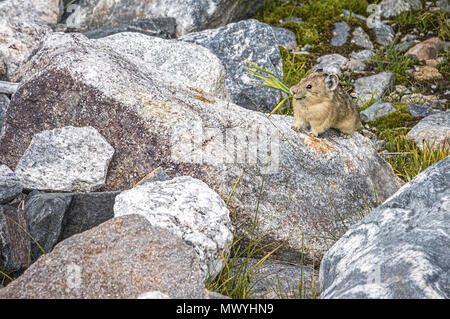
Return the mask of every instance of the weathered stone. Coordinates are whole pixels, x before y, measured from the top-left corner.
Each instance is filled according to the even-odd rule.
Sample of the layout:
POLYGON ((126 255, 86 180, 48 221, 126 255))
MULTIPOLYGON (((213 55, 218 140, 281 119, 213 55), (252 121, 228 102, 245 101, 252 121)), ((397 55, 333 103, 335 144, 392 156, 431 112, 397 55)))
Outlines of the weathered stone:
POLYGON ((374 48, 369 36, 367 34, 361 27, 357 27, 352 33, 353 36, 351 42, 357 45, 369 50, 373 50, 374 48))
POLYGON ((0 137, 1 139, 3 124, 5 120, 6 112, 6 111, 10 102, 9 98, 4 94, 0 94, 0 137))
POLYGON ((326 73, 329 74, 333 74, 340 75, 345 68, 349 60, 341 55, 337 54, 328 54, 330 55, 325 55, 318 58, 317 60, 318 64, 312 69, 317 70, 321 70, 326 73))
POLYGON ((349 35, 350 28, 346 22, 339 22, 334 24, 333 37, 331 41, 331 45, 333 46, 337 46, 339 47, 343 45, 347 42, 349 35))
POLYGON ((415 43, 416 45, 416 41, 404 41, 396 45, 396 49, 401 52, 405 52, 409 50, 415 43))
POLYGON ((406 55, 410 56, 417 60, 422 61, 433 59, 437 58, 439 52, 442 47, 442 43, 440 39, 436 37, 427 40, 419 43, 414 46, 407 51, 406 55))
POLYGON ((413 75, 416 80, 425 81, 440 79, 444 78, 437 68, 426 65, 424 66, 420 66, 418 70, 413 75))
POLYGON ((369 50, 361 50, 363 51, 356 52, 352 52, 351 57, 352 59, 356 59, 364 61, 368 61, 369 60, 375 55, 373 51, 369 50))
POLYGON ((448 0, 440 0, 436 2, 436 5, 443 11, 450 11, 450 3, 449 5, 448 0))
POLYGON ((217 0, 213 1, 203 0, 140 0, 114 1, 80 0, 73 7, 71 15, 68 17, 67 22, 71 27, 91 30, 106 26, 122 24, 140 18, 167 17, 172 17, 176 19, 177 27, 177 35, 181 35, 196 31, 222 26, 228 23, 241 20, 253 15, 264 2, 263 0, 250 1, 242 0, 217 0))
POLYGON ((366 70, 367 67, 366 64, 362 61, 358 59, 349 59, 351 60, 347 63, 347 67, 349 71, 353 72, 362 71, 366 70))
POLYGON ((417 117, 425 117, 435 113, 439 113, 441 111, 437 110, 436 110, 424 105, 414 104, 411 104, 407 105, 407 108, 410 112, 412 116, 417 117))
POLYGON ((394 40, 395 36, 395 32, 393 31, 392 27, 378 20, 376 20, 373 24, 375 35, 375 40, 378 44, 386 46, 391 44, 394 40))
POLYGON ((405 0, 384 0, 379 3, 380 16, 387 18, 396 16, 403 12, 411 10, 411 6, 409 2, 405 0))
POLYGON ((428 143, 430 146, 434 144, 434 148, 440 147, 445 148, 443 147, 450 148, 450 111, 445 112, 441 112, 434 114, 428 116, 423 119, 410 130, 406 136, 408 138, 414 140, 417 145, 421 148, 424 148, 424 143, 428 143))
POLYGON ((190 176, 200 179, 225 197, 232 193, 228 202, 235 226, 240 234, 246 234, 255 220, 255 211, 258 206, 257 225, 253 233, 258 237, 269 230, 264 243, 283 241, 284 245, 277 253, 281 259, 299 262, 301 250, 300 243, 304 233, 305 260, 311 260, 315 251, 319 256, 333 241, 329 237, 330 232, 338 236, 346 230, 343 224, 349 225, 360 218, 360 209, 376 203, 376 193, 382 202, 397 190, 393 171, 374 149, 371 141, 357 133, 347 140, 331 129, 317 139, 291 130, 292 117, 276 115, 270 117, 200 93, 189 88, 179 88, 168 85, 162 72, 126 58, 107 47, 78 34, 55 34, 42 44, 42 48, 33 58, 18 91, 14 94, 7 113, 4 136, 0 141, 0 162, 14 168, 34 134, 43 130, 67 125, 95 127, 114 147, 116 152, 110 166, 104 190, 121 190, 131 188, 152 170, 160 166, 171 176, 190 176), (261 194, 261 184, 264 179, 264 188, 261 194), (342 222, 336 210, 341 214, 342 222))
POLYGON ((199 257, 199 264, 204 274, 204 280, 210 276, 216 276, 222 267, 222 259, 220 252, 226 254, 233 240, 233 227, 231 223, 229 212, 223 200, 202 181, 188 177, 177 177, 172 180, 142 184, 117 196, 114 208, 115 217, 131 214, 140 214, 146 217, 153 226, 157 226, 168 230, 181 238, 194 248, 199 257))
POLYGON ((23 188, 22 182, 20 180, 9 167, 0 164, 0 204, 5 204, 9 202, 16 197, 22 192, 23 188))
POLYGON ((153 182, 158 181, 166 181, 171 179, 164 170, 160 167, 157 168, 147 175, 140 181, 134 186, 137 186, 141 184, 153 182))
POLYGON ((91 39, 97 39, 106 37, 115 34, 125 32, 136 32, 144 34, 148 36, 152 36, 164 38, 168 39, 175 38, 176 26, 176 19, 169 17, 156 17, 148 19, 139 19, 123 24, 116 26, 108 26, 93 30, 82 33, 86 36, 91 39))
POLYGON ((372 121, 382 116, 396 111, 396 109, 392 104, 388 102, 378 101, 372 105, 368 108, 361 112, 360 111, 360 116, 363 121, 368 122, 372 121))
POLYGON ((272 27, 273 31, 274 31, 274 35, 278 45, 283 47, 287 49, 287 50, 291 50, 295 49, 298 45, 297 43, 295 34, 291 31, 285 28, 277 27, 272 27))
POLYGON ((182 87, 190 86, 197 90, 209 93, 223 99, 228 97, 227 91, 225 85, 225 70, 220 60, 206 48, 195 44, 173 40, 167 40, 136 33, 121 33, 104 38, 99 41, 121 54, 145 63, 152 67, 167 73, 166 78, 171 78, 171 82, 182 87))
POLYGON ((59 191, 95 191, 104 185, 109 163, 115 151, 94 127, 66 127, 44 131, 35 135, 29 146, 16 166, 15 173, 23 182, 24 188, 31 189, 59 191))
POLYGON ((10 18, 18 18, 23 21, 28 21, 33 20, 42 22, 55 24, 59 22, 63 11, 63 0, 30 0, 26 1, 20 0, 2 0, 0 3, 0 20, 10 18))
POLYGON ((409 103, 420 104, 431 107, 440 107, 440 103, 438 99, 435 95, 425 95, 418 93, 414 93, 412 94, 407 94, 401 97, 401 103, 409 103))
POLYGON ((268 25, 252 19, 230 24, 221 28, 188 34, 178 39, 183 41, 192 42, 204 46, 219 57, 225 67, 226 73, 226 86, 231 99, 235 103, 243 107, 253 110, 261 110, 269 112, 277 105, 280 98, 280 93, 275 90, 255 84, 265 82, 252 76, 248 71, 244 69, 244 65, 248 65, 243 59, 248 59, 252 62, 263 68, 267 68, 271 72, 282 78, 282 60, 273 29, 268 25))
MULTIPOLYGON (((30 250, 30 238, 26 232, 26 223, 24 217, 23 209, 5 205, 0 205, 0 271, 9 274, 22 271, 28 266, 28 254, 30 250)), ((0 274, 0 279, 4 277, 0 274)))
POLYGON ((71 202, 73 196, 57 194, 59 195, 41 193, 37 191, 33 191, 27 198, 25 204, 25 216, 28 231, 33 239, 33 242, 31 248, 31 257, 33 261, 35 260, 44 253, 50 252, 60 237, 63 217, 71 202))
POLYGON ((450 273, 449 269, 450 261, 450 200, 448 191, 450 187, 450 157, 447 157, 418 175, 379 207, 373 210, 359 223, 350 228, 348 232, 327 252, 322 261, 320 271, 321 298, 397 298, 428 299, 441 298, 448 299, 450 295, 450 273))
POLYGON ((136 214, 115 218, 87 231, 69 238, 60 243, 49 253, 41 257, 18 278, 0 291, 0 298, 39 299, 71 298, 82 299, 115 299, 136 298, 147 291, 158 291, 173 298, 209 298, 209 293, 204 287, 200 269, 197 262, 197 257, 193 249, 168 231, 154 227, 143 217, 136 214))
POLYGON ((393 88, 395 80, 394 74, 390 72, 384 72, 371 76, 360 78, 355 81, 354 86, 354 90, 358 99, 358 102, 360 105, 372 99, 377 99, 381 98, 384 93, 389 90, 393 88))

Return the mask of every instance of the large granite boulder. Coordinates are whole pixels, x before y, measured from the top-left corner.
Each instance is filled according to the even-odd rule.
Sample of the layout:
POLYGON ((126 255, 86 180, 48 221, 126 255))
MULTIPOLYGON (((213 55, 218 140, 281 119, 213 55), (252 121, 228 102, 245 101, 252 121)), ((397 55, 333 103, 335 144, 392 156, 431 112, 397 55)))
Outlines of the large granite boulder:
POLYGON ((354 84, 354 91, 356 95, 358 104, 360 105, 373 99, 379 99, 387 92, 393 88, 395 81, 395 77, 393 73, 389 72, 383 72, 378 74, 357 79, 354 84))
POLYGON ((432 144, 435 149, 440 148, 450 148, 450 111, 443 112, 439 112, 430 115, 424 118, 411 129, 406 136, 408 138, 415 141, 416 144, 421 148, 423 148, 425 143, 432 147, 432 144))
POLYGON ((23 185, 21 181, 14 173, 10 168, 5 165, 0 165, 0 204, 5 204, 7 203, 16 197, 21 193, 23 189, 23 185))
POLYGON ((301 239, 304 234, 305 258, 315 254, 320 256, 349 225, 360 219, 360 210, 376 203, 376 197, 382 202, 398 189, 392 169, 377 153, 370 140, 356 133, 348 140, 332 129, 317 139, 292 130, 293 117, 274 115, 268 119, 265 114, 245 109, 229 102, 179 84, 167 83, 167 73, 126 57, 103 45, 78 34, 56 34, 49 38, 30 63, 21 85, 12 99, 6 115, 5 133, 0 142, 0 162, 14 168, 35 133, 67 125, 95 127, 117 151, 110 164, 105 186, 101 190, 122 190, 131 188, 152 170, 160 166, 171 176, 190 176, 201 180, 227 199, 234 226, 249 238, 249 228, 257 238, 266 232, 265 242, 285 242, 278 252, 281 259, 300 261, 301 239))
POLYGON ((269 112, 277 105, 281 96, 279 91, 258 85, 255 83, 265 84, 263 81, 251 75, 244 67, 250 65, 243 59, 248 59, 260 67, 265 68, 282 78, 282 61, 276 37, 273 28, 254 19, 250 19, 230 24, 220 28, 191 33, 178 39, 180 40, 195 43, 207 48, 216 55, 222 62, 226 71, 226 86, 231 99, 235 103, 248 109, 269 112))
POLYGON ((380 206, 373 210, 359 223, 351 228, 326 254, 321 262, 320 275, 321 298, 410 298, 414 299, 425 298, 450 298, 450 198, 449 194, 450 184, 450 157, 447 157, 418 175, 410 182, 406 184, 395 194, 380 206))
POLYGON ((203 283, 195 252, 179 238, 167 231, 152 226, 144 217, 137 215, 129 215, 112 219, 92 229, 69 238, 58 244, 51 253, 42 256, 19 277, 0 291, 0 299, 46 299, 65 298, 88 299, 115 299, 136 298, 149 291, 158 291, 172 298, 206 298, 210 296, 203 283))
POLYGON ((167 17, 171 17, 176 19, 177 27, 177 34, 182 35, 191 32, 211 28, 219 27, 228 23, 240 20, 250 16, 255 13, 265 0, 248 1, 244 0, 216 0, 212 1, 206 0, 138 0, 116 1, 80 0, 70 10, 71 14, 68 18, 69 26, 84 29, 95 29, 106 26, 111 26, 125 23, 140 18, 167 17))
POLYGON ((130 214, 139 214, 145 216, 152 225, 166 229, 182 238, 194 248, 199 257, 199 264, 206 280, 209 276, 215 277, 223 266, 221 253, 225 255, 231 246, 233 238, 233 229, 228 209, 222 199, 202 181, 188 177, 177 177, 168 181, 145 183, 124 192, 117 196, 114 208, 115 217, 130 214))

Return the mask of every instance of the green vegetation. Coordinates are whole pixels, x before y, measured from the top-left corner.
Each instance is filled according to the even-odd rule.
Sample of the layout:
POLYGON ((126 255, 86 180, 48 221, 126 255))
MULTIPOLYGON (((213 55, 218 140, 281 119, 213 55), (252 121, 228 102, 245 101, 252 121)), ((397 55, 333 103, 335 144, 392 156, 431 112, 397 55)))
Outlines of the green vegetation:
POLYGON ((421 33, 425 34, 430 31, 438 34, 439 37, 444 41, 450 41, 450 23, 447 21, 450 17, 450 12, 436 11, 431 12, 423 10, 424 11, 408 11, 404 12, 393 18, 393 22, 396 26, 395 31, 400 32, 404 34, 410 33, 413 29, 417 29, 421 33))

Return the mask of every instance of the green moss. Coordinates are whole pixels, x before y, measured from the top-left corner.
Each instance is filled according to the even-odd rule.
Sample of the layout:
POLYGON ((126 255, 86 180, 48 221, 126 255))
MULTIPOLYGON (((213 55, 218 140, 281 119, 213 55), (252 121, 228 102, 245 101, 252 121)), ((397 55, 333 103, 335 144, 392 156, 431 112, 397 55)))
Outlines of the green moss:
POLYGON ((369 123, 372 126, 374 126, 381 130, 392 129, 402 127, 410 128, 416 124, 417 124, 419 120, 411 115, 408 109, 406 108, 407 104, 403 103, 398 103, 393 106, 396 107, 397 111, 383 116, 369 123))

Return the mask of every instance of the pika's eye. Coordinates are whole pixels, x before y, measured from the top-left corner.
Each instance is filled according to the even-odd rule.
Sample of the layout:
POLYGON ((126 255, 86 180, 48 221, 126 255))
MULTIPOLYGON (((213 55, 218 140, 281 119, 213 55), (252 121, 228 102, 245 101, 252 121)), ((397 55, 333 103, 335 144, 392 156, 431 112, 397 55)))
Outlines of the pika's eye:
POLYGON ((308 89, 311 89, 312 87, 312 85, 310 83, 309 85, 305 87, 308 89))

